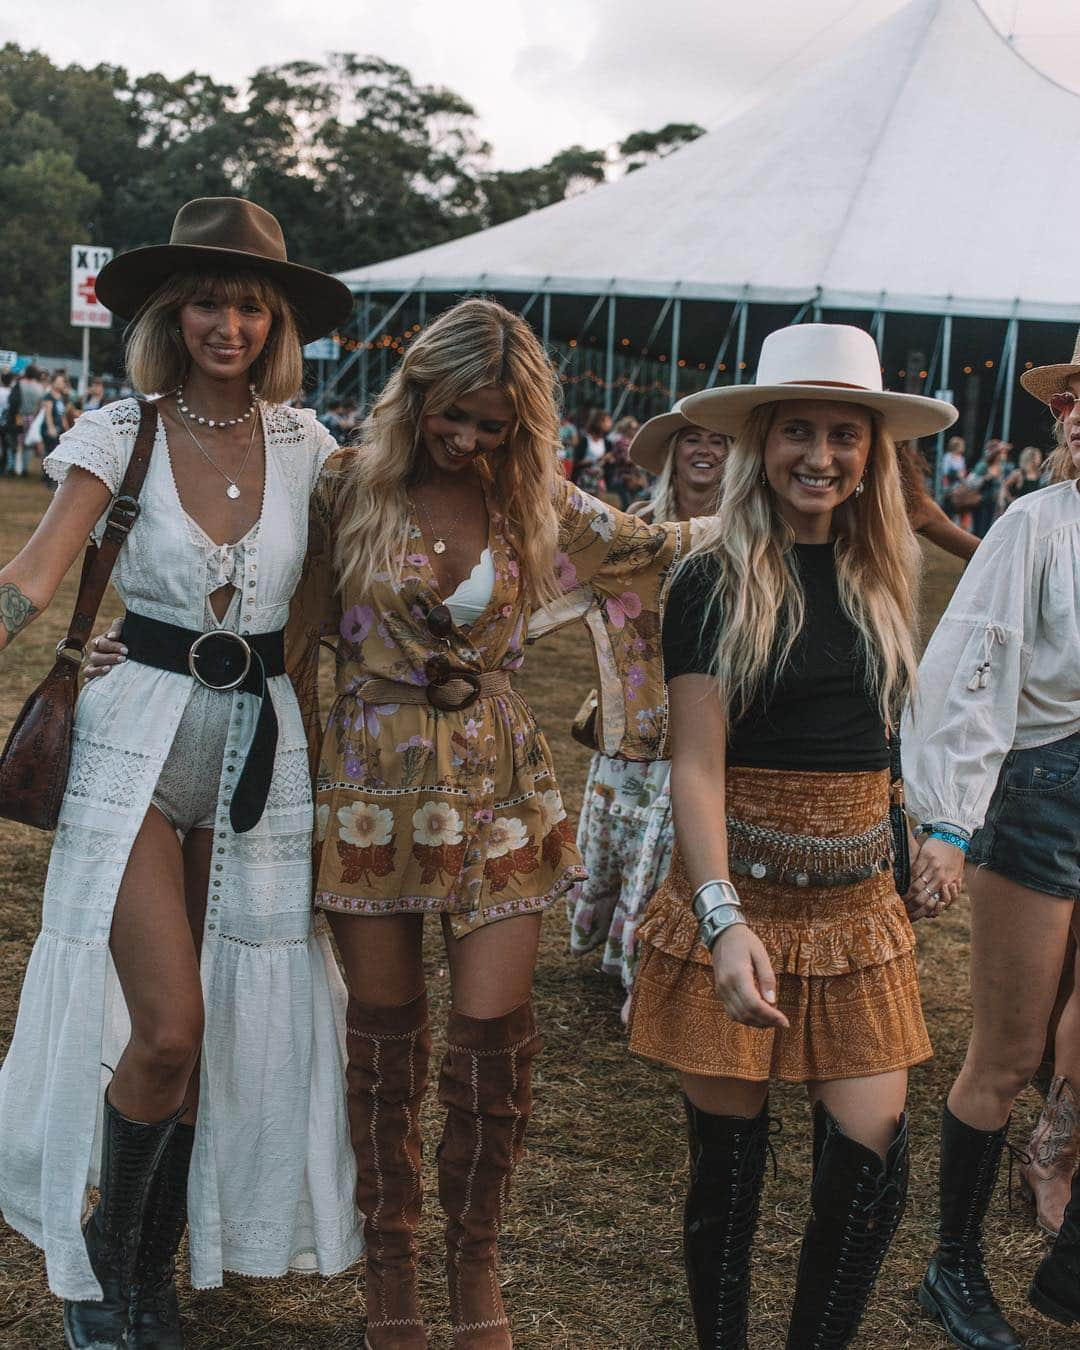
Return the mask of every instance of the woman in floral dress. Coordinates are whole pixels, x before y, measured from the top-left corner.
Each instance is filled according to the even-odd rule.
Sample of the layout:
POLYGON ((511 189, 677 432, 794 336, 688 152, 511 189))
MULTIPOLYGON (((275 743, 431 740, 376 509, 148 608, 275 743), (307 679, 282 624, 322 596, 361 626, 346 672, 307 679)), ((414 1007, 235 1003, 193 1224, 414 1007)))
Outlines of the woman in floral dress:
MULTIPOLYGON (((572 954, 585 955, 603 945, 602 970, 620 978, 626 993, 620 1019, 627 1020, 637 962, 636 926, 640 915, 668 870, 674 836, 668 787, 670 761, 639 763, 597 752, 592 756, 576 838, 589 877, 568 896, 572 954)), ((651 419, 639 429, 628 451, 633 462, 658 475, 651 500, 639 514, 655 523, 714 514, 729 437, 698 427, 676 409, 651 419)))
POLYGON ((314 745, 318 750, 317 659, 320 636, 337 632, 337 695, 317 759, 318 905, 330 918, 352 993, 348 1011, 349 1107, 367 1241, 367 1345, 373 1350, 427 1345, 416 1293, 416 1230, 421 1200, 418 1112, 427 1082, 431 1041, 422 963, 423 915, 440 914, 454 997, 438 1093, 448 1115, 437 1155, 455 1348, 502 1350, 512 1344, 497 1278, 496 1242, 531 1106, 530 1067, 539 1045, 530 997, 543 911, 585 875, 543 736, 511 679, 524 660, 526 634, 583 621, 597 654, 603 748, 636 759, 656 758, 668 720, 659 648, 662 598, 690 533, 687 526, 654 526, 612 510, 568 483, 559 471, 557 380, 539 341, 523 320, 489 301, 468 300, 442 315, 411 345, 365 424, 358 449, 343 451, 318 503, 306 577, 293 612, 291 651, 314 745))

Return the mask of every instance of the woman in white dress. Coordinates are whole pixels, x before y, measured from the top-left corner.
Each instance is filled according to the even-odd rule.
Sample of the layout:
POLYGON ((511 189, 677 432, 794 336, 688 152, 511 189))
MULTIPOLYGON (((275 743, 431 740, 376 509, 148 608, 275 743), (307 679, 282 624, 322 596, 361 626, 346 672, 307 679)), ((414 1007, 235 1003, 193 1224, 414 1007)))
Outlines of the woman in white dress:
MULTIPOLYGON (((301 345, 345 321, 352 304, 346 288, 326 275, 288 262, 278 221, 249 201, 220 197, 189 202, 176 217, 170 244, 121 254, 100 273, 97 294, 131 324, 127 363, 136 388, 159 391, 156 436, 137 516, 112 577, 128 612, 123 636, 130 655, 109 680, 88 685, 78 703, 71 769, 45 887, 42 928, 28 966, 12 1045, 0 1072, 0 1208, 9 1224, 44 1249, 51 1289, 65 1300, 64 1330, 69 1347, 179 1347, 182 1343, 173 1282, 174 1255, 188 1220, 192 1284, 219 1286, 225 1269, 265 1277, 303 1266, 331 1274, 354 1261, 361 1249, 344 1099, 337 976, 328 948, 313 932, 310 863, 312 802, 304 727, 283 662, 282 633, 307 546, 309 498, 336 443, 310 414, 284 406, 301 384, 301 345), (79 1226, 87 1186, 96 1182, 102 1197, 83 1234, 79 1226), (102 1065, 114 1067, 102 1092, 102 1065)), ((61 487, 31 541, 0 573, 0 649, 46 607, 92 531, 98 536, 132 454, 141 409, 131 398, 82 417, 46 462, 61 487)))

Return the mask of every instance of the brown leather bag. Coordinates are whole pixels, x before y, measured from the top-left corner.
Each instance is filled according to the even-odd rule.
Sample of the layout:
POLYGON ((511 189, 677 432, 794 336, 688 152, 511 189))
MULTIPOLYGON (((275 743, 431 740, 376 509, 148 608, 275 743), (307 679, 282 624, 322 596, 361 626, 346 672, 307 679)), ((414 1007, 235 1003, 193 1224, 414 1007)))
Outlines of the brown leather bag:
POLYGON ((56 828, 68 776, 79 674, 83 653, 118 554, 139 513, 138 497, 143 486, 154 442, 158 414, 153 404, 143 402, 140 407, 140 425, 132 457, 109 514, 100 546, 88 545, 83 564, 77 601, 67 636, 57 645, 55 666, 27 700, 14 723, 0 759, 0 816, 47 831, 56 828))

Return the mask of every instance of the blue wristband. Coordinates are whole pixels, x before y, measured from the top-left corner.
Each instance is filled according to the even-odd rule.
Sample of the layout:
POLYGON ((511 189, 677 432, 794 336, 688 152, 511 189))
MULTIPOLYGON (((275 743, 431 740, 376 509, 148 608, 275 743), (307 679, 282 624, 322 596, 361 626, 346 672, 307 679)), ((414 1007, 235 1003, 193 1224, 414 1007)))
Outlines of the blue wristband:
POLYGON ((970 840, 964 838, 959 835, 935 829, 931 831, 927 837, 930 839, 939 839, 954 847, 958 848, 966 855, 970 848, 970 840))

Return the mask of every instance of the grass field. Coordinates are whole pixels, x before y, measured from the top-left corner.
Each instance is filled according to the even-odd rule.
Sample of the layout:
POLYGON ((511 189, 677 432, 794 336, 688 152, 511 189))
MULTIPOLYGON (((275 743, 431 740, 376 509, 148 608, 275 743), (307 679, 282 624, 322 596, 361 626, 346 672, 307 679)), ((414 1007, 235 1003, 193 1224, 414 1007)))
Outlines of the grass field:
MULTIPOLYGON (((685 1300, 680 1249, 680 1206, 687 1176, 681 1105, 670 1076, 628 1056, 617 1016, 623 993, 589 961, 570 958, 566 916, 558 906, 547 915, 536 994, 545 1047, 539 1065, 529 1152, 520 1174, 503 1244, 505 1290, 518 1347, 657 1350, 694 1345, 685 1300)), ((924 1000, 937 1058, 911 1075, 912 1184, 906 1219, 880 1278, 858 1345, 891 1349, 940 1347, 944 1340, 922 1316, 913 1295, 932 1244, 936 1210, 936 1133, 941 1101, 962 1059, 969 1026, 967 905, 964 899, 943 919, 918 927, 924 1000)), ((222 1290, 194 1293, 181 1281, 189 1350, 353 1350, 360 1345, 362 1317, 356 1270, 330 1280, 297 1276, 270 1283, 230 1276, 222 1290)), ((807 1213, 810 1151, 804 1096, 787 1087, 776 1092, 771 1106, 785 1127, 777 1145, 778 1174, 767 1181, 755 1260, 751 1344, 758 1350, 783 1347, 801 1230, 807 1213)), ((20 982, 38 926, 49 839, 38 832, 0 822, 0 1054, 14 1027, 20 982)), ((563 633, 533 651, 521 684, 552 744, 570 811, 577 812, 588 756, 568 735, 569 719, 592 681, 591 657, 578 635, 563 633)), ((1008 1314, 1033 1350, 1080 1345, 1080 1340, 1029 1309, 1023 1293, 1044 1245, 1020 1200, 1008 1206, 1003 1174, 987 1228, 994 1283, 1008 1314)), ((7 1350, 52 1350, 63 1345, 58 1304, 48 1291, 39 1252, 0 1226, 0 1346, 7 1350)), ((5 733, 21 701, 46 668, 74 601, 71 577, 53 608, 0 661, 0 732, 5 733)), ((436 1350, 449 1345, 432 1156, 439 1123, 432 1093, 425 1124, 431 1186, 421 1235, 424 1266, 422 1295, 436 1350)), ((0 560, 13 555, 47 503, 47 491, 37 483, 0 482, 0 560)), ((932 627, 950 592, 959 568, 931 548, 924 597, 924 628, 932 627)), ((437 1026, 444 1021, 448 984, 435 925, 429 931, 428 968, 437 1026)), ((1023 1141, 1038 1103, 1029 1092, 1016 1115, 1013 1137, 1023 1141)))

